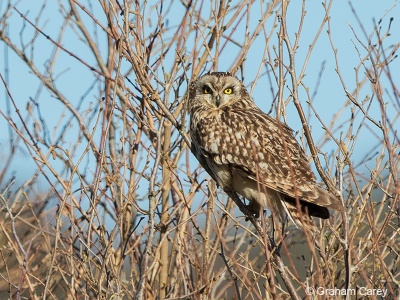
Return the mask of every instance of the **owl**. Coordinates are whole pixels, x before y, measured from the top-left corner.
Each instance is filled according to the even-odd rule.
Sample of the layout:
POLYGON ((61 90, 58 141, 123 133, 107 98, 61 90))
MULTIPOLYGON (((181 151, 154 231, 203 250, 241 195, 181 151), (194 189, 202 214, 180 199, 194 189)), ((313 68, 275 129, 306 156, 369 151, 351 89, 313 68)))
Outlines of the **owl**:
POLYGON ((316 178, 311 169, 309 163, 303 150, 295 138, 291 129, 285 124, 266 114, 257 107, 243 84, 228 72, 208 73, 191 83, 188 92, 188 102, 190 118, 190 132, 192 144, 192 151, 204 169, 230 197, 235 193, 240 195, 249 201, 248 208, 257 216, 266 208, 270 209, 279 218, 282 223, 289 219, 299 226, 312 223, 311 216, 325 219, 329 218, 329 208, 340 210, 341 205, 340 200, 316 183, 316 178))

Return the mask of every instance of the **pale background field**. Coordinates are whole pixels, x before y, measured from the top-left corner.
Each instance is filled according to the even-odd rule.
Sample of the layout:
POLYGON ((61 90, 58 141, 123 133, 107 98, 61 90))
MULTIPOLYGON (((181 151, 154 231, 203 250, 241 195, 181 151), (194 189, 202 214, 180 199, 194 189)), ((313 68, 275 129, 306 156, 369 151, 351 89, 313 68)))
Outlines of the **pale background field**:
POLYGON ((400 15, 399 1, 265 1, 145 1, 115 0, 83 1, 73 0, 45 1, 0 1, 1 100, 0 105, 0 298, 23 299, 98 299, 279 299, 324 298, 306 294, 319 287, 360 290, 348 299, 363 298, 360 288, 386 290, 386 299, 398 299, 400 287, 399 121, 400 113, 399 71, 400 15), (316 223, 321 232, 316 238, 290 225, 282 236, 271 228, 269 212, 257 230, 205 173, 188 149, 188 117, 186 112, 185 93, 190 80, 210 71, 230 71, 244 82, 258 106, 288 124, 307 153, 318 179, 339 192, 345 206, 343 212, 334 212, 329 220, 316 223), (310 149, 318 151, 318 159, 312 159, 310 149), (278 250, 273 248, 273 242, 283 244, 278 250), (311 133, 313 141, 307 140, 306 132, 311 133))

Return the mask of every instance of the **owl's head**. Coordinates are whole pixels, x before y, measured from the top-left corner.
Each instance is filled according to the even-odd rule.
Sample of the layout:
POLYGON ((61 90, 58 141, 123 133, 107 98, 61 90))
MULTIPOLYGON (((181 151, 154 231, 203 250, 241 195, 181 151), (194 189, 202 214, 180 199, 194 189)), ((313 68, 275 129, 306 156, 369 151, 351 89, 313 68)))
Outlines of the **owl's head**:
POLYGON ((228 72, 214 72, 212 73, 208 73, 199 78, 191 84, 189 92, 189 104, 190 108, 198 106, 206 107, 209 109, 218 109, 249 99, 251 99, 246 89, 239 80, 228 72))

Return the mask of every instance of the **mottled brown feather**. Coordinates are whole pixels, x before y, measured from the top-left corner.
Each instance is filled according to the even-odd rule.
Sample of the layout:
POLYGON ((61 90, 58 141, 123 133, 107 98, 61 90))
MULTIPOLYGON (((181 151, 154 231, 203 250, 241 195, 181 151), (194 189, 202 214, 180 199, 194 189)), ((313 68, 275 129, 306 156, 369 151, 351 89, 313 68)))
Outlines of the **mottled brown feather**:
POLYGON ((201 164, 211 176, 224 190, 238 192, 265 207, 264 203, 254 194, 254 188, 276 201, 285 201, 285 211, 293 217, 293 210, 297 211, 296 200, 300 201, 301 210, 319 218, 329 218, 328 207, 339 209, 340 203, 338 199, 317 185, 315 176, 311 170, 306 155, 298 143, 289 127, 264 113, 257 107, 240 81, 226 73, 210 73, 193 82, 189 90, 189 106, 191 118, 191 123, 190 127, 193 152, 201 164), (228 87, 233 90, 232 94, 226 95, 222 91, 228 87), (211 95, 204 92, 206 87, 212 89, 211 95), (222 105, 218 106, 217 95, 221 100, 222 105), (248 186, 248 190, 244 190, 241 185, 248 186))

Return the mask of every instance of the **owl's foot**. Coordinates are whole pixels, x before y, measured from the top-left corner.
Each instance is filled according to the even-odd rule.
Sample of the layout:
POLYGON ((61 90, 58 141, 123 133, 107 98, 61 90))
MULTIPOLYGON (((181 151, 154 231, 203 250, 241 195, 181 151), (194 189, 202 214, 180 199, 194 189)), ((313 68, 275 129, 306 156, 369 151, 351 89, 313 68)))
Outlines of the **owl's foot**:
MULTIPOLYGON (((265 212, 262 209, 261 205, 255 201, 249 201, 251 202, 247 205, 246 206, 247 208, 252 214, 255 218, 259 218, 260 216, 260 212, 265 212)), ((246 221, 248 221, 248 218, 246 218, 246 221)))

